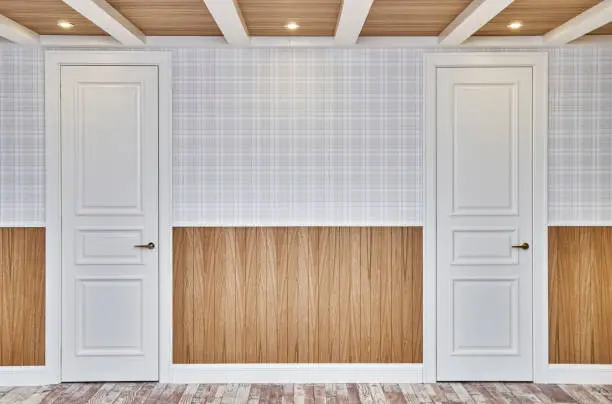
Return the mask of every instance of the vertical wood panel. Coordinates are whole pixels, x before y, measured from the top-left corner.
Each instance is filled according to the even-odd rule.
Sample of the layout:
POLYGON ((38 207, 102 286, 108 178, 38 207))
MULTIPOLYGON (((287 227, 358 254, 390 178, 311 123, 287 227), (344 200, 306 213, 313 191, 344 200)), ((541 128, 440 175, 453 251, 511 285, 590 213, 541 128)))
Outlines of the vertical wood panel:
POLYGON ((612 316, 612 273, 610 269, 612 265, 612 227, 551 227, 549 232, 549 358, 551 363, 560 364, 612 364, 612 331, 609 323, 612 316))
POLYGON ((44 365, 45 345, 45 228, 0 228, 0 366, 31 366, 44 365))
POLYGON ((359 254, 361 247, 361 229, 357 228, 351 228, 350 231, 350 281, 349 288, 350 299, 349 310, 350 312, 348 316, 349 320, 349 356, 348 363, 353 363, 357 361, 361 358, 361 347, 362 343, 361 334, 361 255, 359 254))
POLYGON ((361 320, 361 342, 360 357, 366 362, 370 362, 371 354, 371 302, 370 295, 371 268, 372 234, 372 229, 366 228, 361 231, 361 244, 360 248, 361 264, 361 300, 360 304, 361 320))
POLYGON ((333 252, 329 245, 333 242, 333 236, 331 228, 322 228, 319 234, 319 243, 318 268, 319 268, 317 289, 318 293, 318 319, 317 323, 318 329, 318 356, 316 362, 321 363, 331 363, 331 354, 330 331, 331 326, 330 315, 331 274, 330 268, 333 257, 329 255, 333 252))
POLYGON ((193 236, 194 229, 187 228, 174 233, 173 242, 173 307, 177 308, 174 313, 173 320, 173 346, 177 348, 173 350, 173 360, 176 361, 182 358, 189 358, 193 356, 191 352, 193 339, 194 313, 193 306, 194 300, 193 296, 194 292, 194 272, 193 268, 194 258, 194 234, 193 236))
POLYGON ((422 290, 421 230, 417 228, 176 228, 175 232, 174 255, 174 362, 179 363, 417 363, 422 362, 422 290))
MULTIPOLYGON (((300 362, 306 361, 312 363, 317 363, 318 351, 321 345, 317 337, 319 328, 317 307, 320 292, 317 287, 320 274, 320 270, 317 264, 317 259, 320 249, 320 241, 318 229, 310 228, 302 228, 300 231, 302 235, 302 245, 299 252, 300 260, 300 265, 299 269, 301 278, 300 284, 305 286, 300 288, 300 293, 306 295, 305 299, 308 309, 308 315, 301 315, 301 325, 300 332, 304 332, 304 339, 307 345, 304 353, 299 355, 300 362)), ((301 306, 302 309, 307 306, 301 306)))
MULTIPOLYGON (((257 231, 248 231, 246 232, 244 253, 246 257, 245 271, 246 275, 246 281, 245 288, 241 291, 245 296, 245 300, 246 304, 245 309, 246 312, 245 317, 245 363, 257 363, 259 360, 259 354, 258 325, 256 320, 259 312, 258 305, 258 297, 259 291, 257 271, 258 266, 257 263, 257 231)), ((205 364, 210 362, 201 362, 205 364)))

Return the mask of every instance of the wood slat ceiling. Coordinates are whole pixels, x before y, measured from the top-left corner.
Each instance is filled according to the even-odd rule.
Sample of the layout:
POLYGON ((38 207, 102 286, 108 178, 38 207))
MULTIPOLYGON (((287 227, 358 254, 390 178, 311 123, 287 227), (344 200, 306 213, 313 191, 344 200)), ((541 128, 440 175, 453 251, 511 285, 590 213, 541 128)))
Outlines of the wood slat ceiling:
POLYGON ((219 29, 207 8, 203 0, 107 0, 110 4, 147 35, 154 36, 218 36, 222 35, 219 29))
POLYGON ((237 2, 249 31, 250 35, 257 36, 334 36, 342 0, 311 0, 307 1, 299 0, 238 0, 237 2), (300 25, 299 30, 291 31, 284 27, 287 23, 294 21, 300 25))
POLYGON ((612 24, 608 24, 599 29, 592 32, 591 34, 594 35, 612 35, 612 24))
POLYGON ((510 35, 531 36, 539 36, 544 34, 568 21, 583 12, 599 3, 602 0, 516 0, 476 34, 482 36, 506 36, 510 35), (508 29, 507 26, 512 21, 521 21, 524 25, 520 30, 514 31, 508 29))
POLYGON ((362 36, 437 36, 470 4, 472 0, 375 0, 373 4, 368 17, 361 33, 362 36))
POLYGON ((106 33, 60 0, 0 0, 0 14, 42 35, 106 35, 106 33), (58 20, 65 20, 74 24, 74 28, 69 30, 63 29, 57 26, 58 20))

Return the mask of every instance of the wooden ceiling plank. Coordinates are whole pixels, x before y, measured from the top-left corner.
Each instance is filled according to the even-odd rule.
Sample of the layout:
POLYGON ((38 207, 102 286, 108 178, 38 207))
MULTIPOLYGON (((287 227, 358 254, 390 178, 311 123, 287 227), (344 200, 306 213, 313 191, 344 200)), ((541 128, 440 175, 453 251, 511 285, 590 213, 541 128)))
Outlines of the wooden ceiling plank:
POLYGON ((456 46, 460 45, 470 38, 474 34, 510 5, 515 0, 475 0, 439 35, 439 44, 446 46, 456 46))
POLYGON ((344 0, 342 5, 335 36, 335 40, 338 45, 354 45, 358 40, 364 24, 369 14, 369 13, 374 0, 344 0))
POLYGON ((91 21, 118 41, 124 45, 132 46, 139 45, 143 45, 146 41, 146 37, 139 29, 120 13, 104 0, 62 0, 67 4, 91 21))
POLYGON ((605 0, 591 8, 562 25, 544 35, 544 42, 548 45, 562 45, 567 44, 611 22, 612 22, 612 0, 605 0))
POLYGON ((204 2, 223 35, 228 44, 233 45, 244 45, 249 43, 250 41, 249 35, 241 12, 235 0, 204 0, 204 2))
POLYGON ((12 42, 23 45, 35 45, 39 44, 39 35, 26 27, 10 19, 3 15, 0 15, 0 36, 12 42))

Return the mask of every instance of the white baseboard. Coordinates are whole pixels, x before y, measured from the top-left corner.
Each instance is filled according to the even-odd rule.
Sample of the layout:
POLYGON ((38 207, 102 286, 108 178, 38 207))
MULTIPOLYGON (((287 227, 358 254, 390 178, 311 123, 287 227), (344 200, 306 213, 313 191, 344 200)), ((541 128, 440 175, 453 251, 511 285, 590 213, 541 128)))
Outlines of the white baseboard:
POLYGON ((168 373, 168 380, 161 380, 161 382, 182 384, 187 383, 423 383, 423 364, 237 364, 219 365, 170 365, 168 373))
POLYGON ((591 365, 567 364, 551 365, 548 366, 546 378, 546 383, 555 384, 612 384, 612 365, 591 365))
POLYGON ((40 386, 60 383, 58 375, 48 366, 26 366, 24 367, 0 367, 0 386, 40 386))

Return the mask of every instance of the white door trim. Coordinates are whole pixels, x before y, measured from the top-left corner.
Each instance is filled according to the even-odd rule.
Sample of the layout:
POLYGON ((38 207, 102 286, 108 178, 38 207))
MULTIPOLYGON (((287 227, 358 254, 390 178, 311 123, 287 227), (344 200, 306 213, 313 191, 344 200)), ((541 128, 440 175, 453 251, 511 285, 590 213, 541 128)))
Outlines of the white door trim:
POLYGON ((170 52, 130 51, 47 51, 45 55, 45 96, 46 178, 46 345, 44 377, 28 380, 28 384, 52 384, 61 382, 60 350, 61 346, 61 167, 60 128, 60 71, 62 65, 140 65, 157 66, 159 74, 159 156, 159 266, 160 303, 159 340, 160 348, 159 363, 160 379, 167 378, 167 364, 170 360, 172 298, 171 294, 172 248, 172 96, 171 69, 170 52))
POLYGON ((424 114, 425 185, 423 259, 423 349, 423 378, 425 383, 432 383, 437 380, 436 367, 436 255, 436 120, 436 70, 443 67, 531 67, 534 73, 533 78, 534 131, 533 138, 534 161, 533 166, 533 247, 533 289, 534 293, 533 312, 534 382, 547 382, 548 360, 548 287, 547 186, 547 145, 548 123, 548 55, 544 53, 474 53, 428 54, 424 56, 424 89, 425 93, 424 114))

